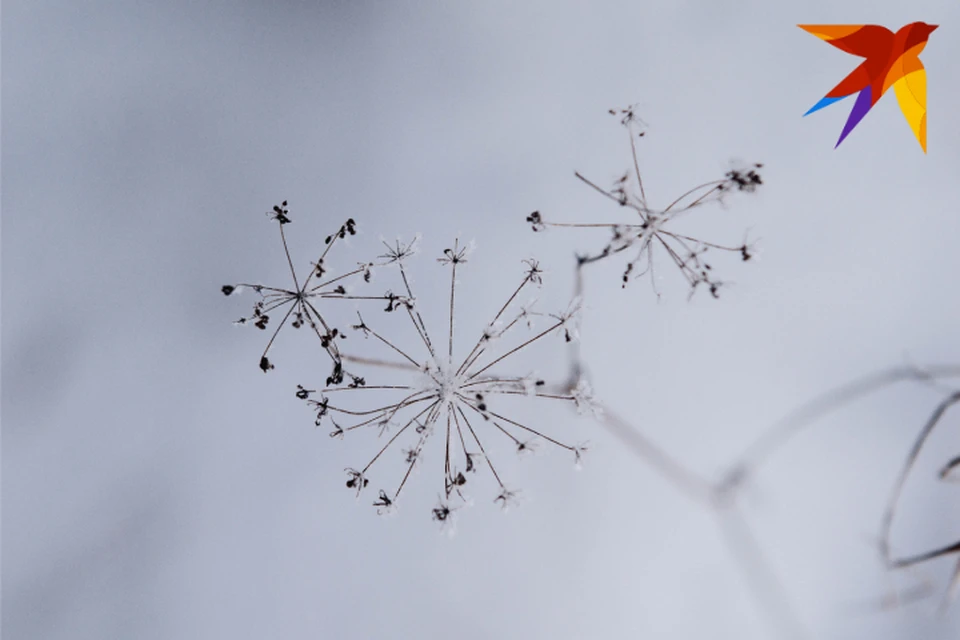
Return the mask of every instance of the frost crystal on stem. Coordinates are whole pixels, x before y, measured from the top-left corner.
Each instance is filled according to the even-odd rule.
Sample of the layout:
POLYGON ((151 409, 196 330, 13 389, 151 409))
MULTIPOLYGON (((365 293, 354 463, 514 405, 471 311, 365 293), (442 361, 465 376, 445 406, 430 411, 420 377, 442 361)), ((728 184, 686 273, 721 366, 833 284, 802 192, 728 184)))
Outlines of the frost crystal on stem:
POLYGON ((586 380, 581 378, 571 392, 571 395, 577 410, 581 414, 589 414, 595 417, 600 417, 602 410, 600 404, 596 402, 593 390, 591 386, 586 380))

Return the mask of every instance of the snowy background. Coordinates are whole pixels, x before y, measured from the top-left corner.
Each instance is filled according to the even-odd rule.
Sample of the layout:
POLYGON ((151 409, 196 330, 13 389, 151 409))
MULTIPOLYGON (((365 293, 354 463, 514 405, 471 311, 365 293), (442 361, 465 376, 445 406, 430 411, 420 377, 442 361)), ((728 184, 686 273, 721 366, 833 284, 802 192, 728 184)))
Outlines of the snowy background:
MULTIPOLYGON (((639 150, 648 197, 662 207, 692 185, 721 176, 733 159, 765 162, 763 189, 691 215, 687 230, 737 245, 748 229, 763 251, 757 261, 714 260, 721 277, 734 281, 717 302, 701 292, 688 303, 686 286, 661 257, 660 302, 645 279, 620 289, 621 261, 589 270, 581 347, 598 397, 690 467, 713 479, 763 429, 801 402, 860 375, 904 363, 960 363, 959 214, 952 186, 960 170, 960 38, 960 8, 953 2, 600 2, 366 3, 250 0, 246 2, 5 2, 3 6, 3 415, 3 633, 5 638, 627 638, 771 638, 782 630, 751 591, 711 512, 684 497, 599 426, 567 412, 527 405, 527 414, 592 443, 582 472, 554 450, 518 462, 510 451, 500 453, 526 503, 505 515, 493 504, 494 486, 480 487, 450 539, 429 518, 440 474, 415 476, 397 516, 385 519, 343 487, 343 468, 363 462, 376 448, 375 437, 331 441, 293 394, 297 382, 322 384, 329 364, 305 335, 282 336, 270 376, 256 368, 265 333, 231 326, 254 299, 223 298, 220 285, 247 280, 284 284, 289 275, 268 208, 289 200, 291 250, 300 268, 307 267, 326 235, 352 216, 362 232, 330 258, 346 268, 379 252, 378 237, 425 235, 412 269, 431 325, 443 327, 447 275, 434 259, 458 236, 478 246, 463 275, 462 335, 475 335, 496 310, 532 254, 549 270, 540 300, 545 309, 562 310, 572 292, 573 254, 602 246, 606 233, 559 230, 534 235, 523 220, 534 209, 561 221, 607 221, 627 214, 573 178, 575 169, 606 186, 631 165, 627 138, 607 109, 635 103, 649 129, 639 150), (794 26, 798 23, 878 23, 893 28, 917 20, 941 25, 921 57, 928 70, 928 155, 922 154, 892 95, 885 97, 837 151, 832 150, 850 108, 844 104, 801 118, 857 61, 794 26)), ((960 606, 934 615, 951 561, 933 562, 913 577, 883 571, 874 545, 884 501, 908 446, 943 390, 904 384, 835 412, 769 460, 744 496, 748 521, 810 638, 957 638, 960 606), (880 612, 879 599, 924 578, 937 590, 909 608, 880 612)), ((956 540, 960 520, 957 489, 933 482, 934 470, 960 448, 960 417, 953 415, 931 443, 910 486, 894 544, 906 554, 956 540)), ((565 353, 559 340, 519 358, 518 370, 563 371, 565 353)), ((395 289, 394 272, 382 268, 369 290, 395 289)), ((349 325, 356 307, 345 302, 337 324, 349 325)))

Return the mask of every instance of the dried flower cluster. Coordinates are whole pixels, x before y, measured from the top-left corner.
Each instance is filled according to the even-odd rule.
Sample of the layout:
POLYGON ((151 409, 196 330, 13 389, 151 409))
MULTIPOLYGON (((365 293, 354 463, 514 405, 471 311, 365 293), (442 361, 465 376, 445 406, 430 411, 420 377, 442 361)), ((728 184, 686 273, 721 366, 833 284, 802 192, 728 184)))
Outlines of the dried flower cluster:
POLYGON ((288 322, 295 330, 306 326, 319 339, 320 345, 333 362, 333 369, 328 383, 339 383, 343 378, 342 362, 336 340, 343 334, 325 319, 318 307, 330 300, 357 300, 370 298, 349 294, 345 286, 348 279, 359 277, 370 283, 372 263, 359 263, 357 268, 337 276, 328 276, 324 261, 330 251, 338 241, 356 233, 356 223, 352 218, 343 223, 337 231, 324 239, 325 247, 306 275, 298 277, 288 246, 284 227, 291 222, 287 200, 276 206, 266 215, 277 222, 284 252, 292 280, 292 288, 275 287, 245 283, 225 285, 220 289, 225 296, 237 295, 245 289, 251 289, 260 296, 254 304, 251 315, 238 319, 234 324, 241 325, 251 324, 261 330, 267 330, 272 314, 283 314, 272 333, 259 359, 259 367, 265 373, 275 368, 268 354, 279 333, 288 322))
POLYGON ((289 323, 293 328, 309 327, 332 362, 333 370, 319 390, 297 385, 296 396, 310 405, 317 426, 329 422, 333 438, 366 428, 387 440, 360 469, 348 468, 346 486, 359 493, 369 485, 371 467, 390 450, 399 449, 406 469, 394 490, 381 490, 373 504, 381 514, 392 510, 414 469, 420 464, 428 440, 443 439, 444 461, 441 503, 431 512, 436 520, 447 521, 457 506, 451 502, 455 496, 463 502, 467 477, 485 466, 498 486, 495 502, 506 508, 516 502, 517 491, 507 487, 488 453, 486 429, 520 452, 530 451, 543 441, 571 453, 578 463, 586 448, 584 444, 567 444, 501 411, 497 399, 506 396, 521 396, 568 403, 582 411, 593 410, 592 395, 585 380, 567 391, 548 390, 546 381, 529 376, 510 375, 499 370, 514 356, 554 334, 569 342, 575 339, 579 305, 576 301, 562 314, 542 314, 519 303, 523 291, 542 285, 542 269, 534 259, 523 260, 525 273, 465 356, 454 359, 454 342, 458 270, 467 263, 471 248, 456 242, 437 259, 450 273, 446 345, 431 337, 412 288, 407 263, 417 252, 418 239, 386 245, 386 252, 342 275, 328 276, 324 260, 336 242, 356 233, 356 222, 351 218, 326 239, 323 251, 306 276, 296 274, 284 229, 291 220, 286 200, 271 211, 271 218, 277 221, 293 287, 284 288, 245 283, 223 286, 222 291, 228 297, 248 288, 259 294, 251 315, 236 322, 266 330, 273 315, 283 314, 260 357, 260 369, 266 372, 275 368, 267 355, 281 329, 289 323), (420 346, 415 350, 383 335, 358 311, 353 331, 380 344, 394 360, 360 358, 344 353, 339 343, 348 337, 323 315, 330 300, 379 301, 373 312, 405 315, 420 346), (369 284, 373 267, 396 267, 400 277, 399 294, 390 289, 381 295, 357 295, 346 290, 344 282, 353 277, 369 284), (406 371, 407 379, 400 384, 368 384, 367 377, 345 367, 346 365, 406 371), (548 327, 508 347, 515 334, 547 318, 548 327), (362 401, 360 407, 349 407, 335 400, 348 392, 362 401), (400 394, 391 401, 381 399, 385 394, 400 394))
POLYGON ((407 261, 414 245, 397 242, 382 258, 382 265, 396 265, 403 284, 402 294, 387 293, 388 304, 383 311, 405 315, 416 338, 416 351, 385 335, 361 314, 352 329, 379 344, 389 357, 398 358, 398 362, 363 360, 368 364, 406 371, 405 380, 399 384, 368 384, 366 378, 321 389, 316 400, 308 390, 300 394, 316 412, 318 424, 327 419, 333 427, 330 435, 337 438, 359 429, 373 430, 387 440, 361 468, 348 468, 346 486, 359 492, 368 486, 371 469, 392 450, 398 450, 406 469, 394 489, 380 490, 374 505, 383 513, 394 507, 415 468, 421 463, 428 441, 439 439, 444 452, 441 504, 433 510, 433 518, 445 522, 455 507, 450 502, 455 496, 463 502, 463 489, 472 473, 485 466, 499 487, 495 501, 505 507, 513 503, 517 492, 506 486, 491 457, 487 433, 505 440, 520 453, 543 441, 571 453, 578 461, 585 447, 563 443, 543 431, 502 413, 496 403, 501 396, 523 396, 582 405, 587 402, 582 392, 558 393, 547 392, 545 380, 494 372, 514 356, 554 333, 571 340, 570 327, 577 309, 551 316, 549 326, 509 347, 505 346, 517 330, 529 327, 537 312, 517 304, 522 292, 541 283, 542 272, 536 260, 526 260, 524 275, 464 357, 454 357, 454 339, 457 298, 457 272, 468 260, 469 250, 458 243, 444 251, 438 261, 450 269, 447 339, 439 342, 432 336, 422 316, 407 273, 407 261), (333 399, 345 394, 362 396, 361 406, 349 408, 333 399), (381 399, 392 394, 393 400, 381 399))
MULTIPOLYGON (((325 260, 334 246, 357 232, 352 217, 326 238, 322 251, 305 274, 296 272, 284 232, 291 219, 286 200, 267 213, 277 223, 292 282, 287 288, 245 283, 222 286, 227 297, 249 288, 259 295, 251 314, 236 321, 265 331, 275 325, 258 363, 264 373, 275 368, 268 355, 280 331, 288 324, 295 329, 308 328, 333 366, 323 385, 297 386, 296 397, 308 404, 317 425, 329 425, 331 438, 343 439, 350 433, 371 432, 384 441, 364 464, 346 468, 346 486, 360 496, 390 457, 400 466, 399 477, 390 488, 377 487, 372 504, 379 513, 393 512, 415 469, 423 465, 429 441, 443 453, 440 499, 431 512, 433 519, 446 526, 467 498, 466 491, 479 469, 487 469, 496 486, 495 502, 506 508, 516 502, 518 493, 505 483, 490 454, 494 447, 506 444, 522 453, 543 442, 568 453, 579 463, 586 445, 566 443, 547 430, 510 415, 501 405, 511 395, 567 405, 609 428, 630 448, 681 489, 713 508, 732 511, 737 489, 766 456, 824 411, 896 380, 922 378, 915 372, 901 372, 840 391, 796 412, 763 436, 718 484, 705 481, 662 452, 630 424, 604 412, 575 360, 573 377, 562 383, 502 370, 517 355, 547 338, 574 342, 581 305, 578 294, 565 312, 546 315, 520 303, 521 294, 542 284, 542 271, 535 259, 524 260, 525 271, 466 353, 454 356, 459 271, 469 261, 470 249, 456 242, 437 259, 449 272, 445 339, 437 340, 427 327, 407 272, 409 259, 417 253, 418 240, 385 244, 386 252, 339 275, 330 275, 325 260), (374 267, 396 268, 399 286, 378 295, 358 295, 347 284, 370 285, 374 267), (342 349, 347 324, 355 337, 349 344, 375 344, 385 355, 368 359, 342 349), (415 343, 411 347, 381 326, 382 315, 401 316, 415 343), (327 319, 333 314, 347 311, 332 301, 352 301, 354 309, 346 326, 327 319), (381 379, 387 372, 400 373, 399 381, 381 379), (547 323, 544 329, 533 330, 534 320, 547 323)), ((632 214, 625 222, 556 222, 535 211, 525 219, 535 232, 551 227, 609 229, 610 239, 597 252, 578 256, 577 269, 624 253, 627 260, 621 276, 624 288, 632 279, 649 274, 655 291, 654 253, 663 252, 687 281, 691 296, 701 287, 717 298, 724 282, 716 278, 709 256, 718 251, 750 261, 754 250, 748 243, 720 244, 676 231, 673 222, 684 214, 722 200, 731 192, 753 193, 763 183, 760 164, 730 170, 720 179, 694 186, 659 210, 647 202, 635 141, 645 135, 633 108, 609 110, 627 130, 633 167, 606 189, 576 172, 576 178, 632 214)), ((955 392, 940 404, 920 434, 894 487, 883 520, 881 543, 883 558, 890 568, 904 568, 947 556, 957 560, 947 598, 960 590, 960 541, 898 559, 890 552, 890 534, 903 487, 926 440, 949 408, 960 402, 960 392, 955 392)), ((960 480, 960 455, 954 455, 940 469, 939 477, 947 482, 960 480)), ((947 367, 937 375, 960 376, 958 368, 947 367)), ((755 556, 748 561, 756 567, 763 562, 755 556)))
POLYGON ((619 206, 632 210, 637 216, 628 222, 550 222, 537 210, 525 218, 535 232, 551 227, 582 228, 608 228, 611 233, 610 239, 597 253, 580 255, 578 262, 580 267, 627 252, 628 260, 622 274, 622 286, 626 287, 633 278, 649 275, 655 292, 654 252, 662 250, 690 285, 690 296, 699 288, 706 288, 714 298, 718 297, 723 282, 715 277, 707 255, 712 250, 737 254, 743 262, 750 260, 754 250, 747 242, 737 245, 724 245, 700 239, 671 230, 671 222, 692 210, 709 203, 721 201, 727 193, 734 191, 753 193, 763 183, 759 171, 764 166, 758 163, 746 168, 732 169, 721 179, 701 184, 688 190, 662 209, 655 209, 648 203, 640 171, 635 140, 645 135, 632 107, 624 109, 611 109, 608 113, 618 117, 627 131, 631 147, 633 166, 618 179, 610 189, 603 188, 577 172, 577 178, 619 206))

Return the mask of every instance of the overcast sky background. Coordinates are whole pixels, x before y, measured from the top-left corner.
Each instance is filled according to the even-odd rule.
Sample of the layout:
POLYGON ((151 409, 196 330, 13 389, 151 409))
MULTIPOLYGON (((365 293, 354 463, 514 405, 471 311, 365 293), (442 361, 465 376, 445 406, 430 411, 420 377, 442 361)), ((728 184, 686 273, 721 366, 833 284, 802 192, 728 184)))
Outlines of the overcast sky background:
MULTIPOLYGON (((573 178, 576 169, 606 186, 630 166, 627 138, 606 109, 634 103, 649 127, 640 150, 647 195, 661 207, 696 183, 720 177, 733 159, 765 162, 763 189, 691 215, 686 228, 718 242, 740 243, 747 229, 761 239, 759 260, 713 259, 720 277, 736 282, 715 302, 702 292, 689 303, 685 285, 660 256, 660 302, 644 279, 620 289, 621 261, 588 271, 581 347, 598 396, 694 469, 712 477, 780 414, 851 378, 901 363, 960 363, 956 179, 960 172, 960 9, 955 2, 608 2, 358 3, 288 2, 3 2, 3 391, 3 630, 5 638, 416 637, 497 638, 770 638, 772 631, 709 511, 688 500, 595 424, 549 405, 520 408, 530 420, 592 443, 582 471, 551 449, 518 463, 507 449, 497 454, 527 502, 504 516, 492 502, 496 489, 485 479, 450 539, 428 517, 440 485, 427 470, 413 479, 398 515, 385 519, 343 487, 343 468, 363 463, 378 446, 372 433, 334 442, 293 395, 296 383, 322 384, 329 366, 306 336, 287 334, 276 347, 277 370, 264 377, 256 365, 266 334, 230 325, 255 298, 223 298, 220 285, 247 280, 284 284, 289 278, 275 227, 263 213, 283 199, 289 200, 291 251, 302 269, 344 218, 355 217, 362 232, 330 259, 344 268, 378 253, 378 237, 425 235, 413 271, 430 325, 443 327, 447 276, 435 259, 457 234, 478 248, 461 276, 463 335, 475 334, 496 311, 532 254, 550 271, 540 298, 545 309, 562 310, 571 295, 573 252, 599 248, 606 234, 558 230, 535 235, 522 220, 532 209, 568 221, 625 220, 627 214, 573 178), (848 103, 802 118, 803 113, 853 68, 857 61, 794 26, 798 23, 878 23, 893 28, 918 20, 941 25, 921 57, 928 70, 928 155, 922 153, 890 92, 835 152, 848 103)), ((912 582, 883 572, 873 544, 887 492, 911 441, 943 391, 903 385, 834 413, 771 460, 745 496, 750 523, 804 626, 814 638, 956 638, 960 608, 933 615, 951 563, 932 563, 921 572, 939 591, 911 608, 881 613, 860 607, 912 582)), ((954 415, 930 444, 911 485, 894 544, 906 554, 955 540, 960 523, 957 488, 934 483, 934 470, 960 448, 960 417, 954 415)), ((513 363, 518 371, 562 372, 565 353, 558 339, 513 363)), ((395 272, 380 270, 369 291, 396 288, 395 272)), ((356 307, 346 303, 331 313, 346 327, 356 307)))

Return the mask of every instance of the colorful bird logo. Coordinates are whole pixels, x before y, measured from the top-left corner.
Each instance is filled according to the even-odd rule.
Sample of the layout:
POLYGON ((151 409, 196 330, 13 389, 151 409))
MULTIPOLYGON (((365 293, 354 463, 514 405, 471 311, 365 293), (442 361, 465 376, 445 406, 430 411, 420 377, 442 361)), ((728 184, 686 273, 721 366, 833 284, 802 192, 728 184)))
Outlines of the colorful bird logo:
POLYGON ((843 141, 889 88, 893 86, 901 109, 923 150, 926 154, 926 76, 924 67, 918 56, 925 46, 931 32, 939 26, 915 22, 902 27, 895 34, 885 27, 874 25, 798 25, 799 27, 848 53, 866 58, 862 63, 804 115, 808 115, 853 94, 858 96, 835 148, 843 141))

